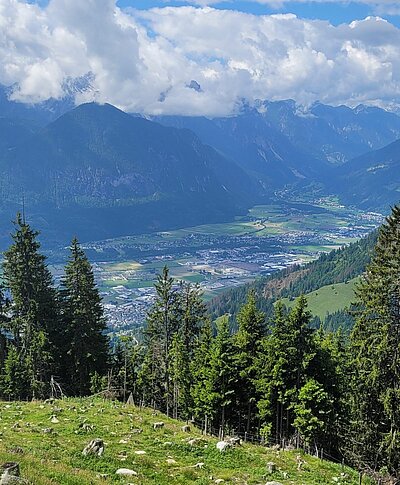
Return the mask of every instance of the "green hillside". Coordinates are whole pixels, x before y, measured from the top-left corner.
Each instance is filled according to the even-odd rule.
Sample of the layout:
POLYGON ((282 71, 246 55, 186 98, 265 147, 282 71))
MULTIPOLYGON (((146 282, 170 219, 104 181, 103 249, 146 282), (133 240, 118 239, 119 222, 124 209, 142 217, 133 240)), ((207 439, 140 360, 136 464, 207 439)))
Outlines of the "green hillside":
MULTIPOLYGON (((310 310, 313 316, 317 316, 323 321, 326 317, 328 313, 331 314, 348 308, 354 300, 354 293, 356 284, 359 278, 355 278, 345 283, 340 283, 324 286, 317 290, 309 293, 305 295, 307 299, 310 310)), ((291 308, 294 306, 295 300, 293 299, 285 298, 281 301, 288 307, 291 308)))
POLYGON ((112 401, 88 398, 57 400, 53 404, 40 402, 0 402, 1 431, 0 436, 0 459, 4 462, 16 462, 20 464, 21 476, 31 484, 40 485, 74 485, 115 483, 154 484, 159 485, 196 483, 200 485, 216 483, 255 484, 276 481, 282 484, 314 485, 331 483, 352 484, 357 483, 357 473, 348 468, 344 469, 343 476, 341 466, 306 455, 302 456, 303 464, 298 471, 298 451, 279 452, 266 447, 247 444, 220 453, 216 448, 217 438, 203 437, 196 428, 185 434, 181 429, 183 423, 152 412, 112 401), (93 438, 101 438, 105 444, 105 450, 102 456, 83 457, 82 450, 93 438), (120 477, 115 472, 121 468, 127 468, 136 473, 132 476, 120 477), (276 463, 276 471, 269 475, 267 471, 267 462, 276 463), (166 424, 162 429, 153 430, 153 424, 161 420, 166 424), (187 442, 191 439, 198 439, 192 446, 187 442))
POLYGON ((249 290, 254 290, 257 296, 259 307, 270 317, 276 300, 283 299, 288 303, 303 294, 312 295, 309 300, 313 314, 324 320, 327 313, 333 313, 344 308, 350 304, 353 296, 354 282, 364 271, 370 260, 378 233, 375 231, 366 237, 345 247, 321 255, 318 259, 303 266, 293 266, 259 279, 253 283, 232 289, 213 299, 208 306, 214 318, 222 314, 230 314, 235 316, 246 300, 249 290))

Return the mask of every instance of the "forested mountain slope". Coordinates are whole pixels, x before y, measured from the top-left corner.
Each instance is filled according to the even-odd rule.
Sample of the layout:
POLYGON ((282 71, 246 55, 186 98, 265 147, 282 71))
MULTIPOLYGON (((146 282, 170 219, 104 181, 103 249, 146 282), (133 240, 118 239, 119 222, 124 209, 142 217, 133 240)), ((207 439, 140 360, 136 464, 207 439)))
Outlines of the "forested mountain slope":
POLYGON ((341 191, 343 200, 347 203, 356 204, 365 209, 371 209, 382 208, 386 210, 391 205, 397 203, 400 198, 400 139, 383 148, 363 155, 349 162, 337 170, 337 181, 330 187, 337 192, 341 191))
POLYGON ((226 313, 236 315, 240 308, 244 304, 249 290, 253 289, 256 293, 259 307, 270 315, 274 304, 279 298, 296 298, 302 294, 306 294, 325 286, 348 281, 362 274, 370 260, 377 235, 375 231, 365 238, 346 247, 322 255, 316 260, 304 266, 296 266, 288 268, 260 279, 249 285, 232 289, 215 298, 210 304, 210 308, 214 317, 226 313))
POLYGON ((64 234, 79 233, 82 239, 96 239, 215 221, 230 218, 252 205, 259 190, 257 184, 241 168, 201 142, 192 132, 165 127, 150 121, 133 117, 109 105, 86 104, 74 109, 46 127, 21 138, 21 142, 9 150, 8 145, 14 143, 13 132, 8 140, 0 142, 4 148, 0 155, 0 189, 2 222, 11 220, 23 197, 32 219, 40 229, 48 226, 55 239, 62 240, 64 234))

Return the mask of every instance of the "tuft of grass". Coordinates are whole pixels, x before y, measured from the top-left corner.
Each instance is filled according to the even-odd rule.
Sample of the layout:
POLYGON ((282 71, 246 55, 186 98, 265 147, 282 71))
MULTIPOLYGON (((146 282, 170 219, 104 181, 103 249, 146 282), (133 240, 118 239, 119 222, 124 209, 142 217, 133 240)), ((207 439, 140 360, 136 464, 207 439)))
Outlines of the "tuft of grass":
POLYGON ((33 485, 78 485, 106 483, 148 485, 192 484, 203 485, 214 483, 216 479, 223 479, 227 483, 254 485, 274 480, 286 485, 312 485, 334 483, 334 477, 340 477, 338 483, 348 485, 357 483, 357 473, 349 468, 345 468, 343 477, 340 465, 304 455, 305 464, 302 470, 297 470, 297 451, 275 451, 266 447, 247 444, 221 453, 216 448, 217 439, 202 436, 200 430, 192 429, 190 433, 183 433, 181 429, 182 423, 147 409, 143 409, 97 398, 59 400, 51 404, 42 402, 0 402, 0 461, 19 461, 22 476, 33 485), (93 438, 101 438, 105 443, 105 451, 102 457, 82 455, 82 450, 93 438), (120 467, 134 470, 138 474, 130 477, 121 477, 115 474, 120 467), (268 476, 266 464, 272 461, 277 464, 277 472, 268 476), (153 430, 153 422, 163 420, 166 426, 159 430, 153 430), (190 438, 200 438, 195 447, 187 444, 190 438), (56 415, 59 423, 51 423, 51 418, 56 415), (53 428, 51 433, 43 432, 47 428, 53 428), (195 467, 199 463, 203 463, 203 467, 195 467), (138 450, 146 454, 137 454, 138 450))

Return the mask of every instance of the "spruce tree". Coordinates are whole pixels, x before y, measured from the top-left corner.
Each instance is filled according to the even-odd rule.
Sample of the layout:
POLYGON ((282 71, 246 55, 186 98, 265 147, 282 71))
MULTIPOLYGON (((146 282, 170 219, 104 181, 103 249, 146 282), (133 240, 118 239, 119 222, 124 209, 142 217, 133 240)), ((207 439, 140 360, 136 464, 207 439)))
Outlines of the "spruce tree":
POLYGON ((75 237, 71 243, 69 260, 65 268, 65 275, 62 280, 61 293, 61 303, 63 312, 64 334, 64 367, 65 373, 64 378, 68 383, 73 394, 86 395, 90 392, 91 375, 95 374, 104 375, 108 365, 108 340, 105 334, 106 326, 100 294, 96 286, 92 268, 84 252, 75 237))
POLYGON ((251 427, 255 425, 254 420, 256 410, 255 406, 257 399, 256 386, 255 386, 257 375, 256 360, 260 352, 262 338, 265 332, 265 315, 257 309, 255 296, 254 292, 250 292, 246 303, 242 307, 237 315, 238 329, 234 339, 235 347, 235 363, 237 368, 238 378, 237 392, 236 393, 239 411, 242 414, 239 416, 240 422, 243 414, 245 419, 245 431, 250 432, 251 427))
POLYGON ((360 465, 374 469, 385 468, 393 476, 399 479, 400 459, 400 207, 396 206, 380 230, 373 258, 357 290, 357 299, 359 314, 351 338, 352 369, 354 370, 352 385, 353 415, 352 433, 349 439, 353 446, 348 449, 353 460, 360 465))
POLYGON ((302 296, 297 299, 295 306, 287 316, 281 303, 276 304, 275 313, 272 325, 271 333, 263 342, 263 349, 258 362, 259 376, 257 384, 258 390, 261 396, 258 405, 263 425, 264 433, 268 436, 273 436, 276 441, 292 439, 295 434, 293 409, 297 402, 300 390, 306 382, 310 372, 310 365, 315 355, 311 329, 309 325, 311 316, 307 308, 307 300, 302 296))
POLYGON ((147 325, 145 331, 145 337, 147 349, 147 354, 145 358, 145 371, 142 370, 141 375, 142 389, 144 388, 143 384, 147 381, 150 387, 147 391, 147 398, 151 398, 153 404, 157 407, 165 411, 169 416, 173 400, 172 391, 171 360, 171 348, 174 336, 178 332, 180 321, 180 309, 178 291, 174 284, 174 280, 169 274, 169 269, 165 266, 161 274, 157 276, 157 281, 155 284, 156 298, 147 316, 147 325))
MULTIPOLYGON (((18 361, 19 366, 26 365, 24 373, 27 377, 23 397, 38 397, 43 395, 46 381, 50 380, 50 375, 54 368, 57 353, 55 347, 54 342, 59 331, 59 323, 56 291, 53 286, 52 276, 46 265, 46 259, 39 251, 40 245, 37 240, 38 232, 34 231, 18 213, 15 223, 15 231, 12 235, 13 243, 4 254, 3 271, 4 284, 11 294, 10 317, 7 326, 12 338, 12 343, 19 358, 12 355, 12 361, 18 361)), ((8 380, 17 375, 13 372, 7 376, 8 380)), ((19 387, 19 383, 15 383, 15 387, 19 387)))
POLYGON ((193 380, 192 370, 190 364, 194 357, 194 353, 199 337, 200 330, 204 324, 206 317, 206 307, 202 300, 202 292, 198 286, 187 283, 181 283, 179 290, 179 330, 174 336, 171 356, 173 368, 174 406, 174 414, 176 418, 179 415, 188 419, 193 410, 193 400, 191 391, 193 380))
POLYGON ((218 398, 217 390, 215 390, 215 374, 214 370, 211 366, 211 349, 213 342, 213 330, 211 321, 207 320, 201 330, 198 344, 194 352, 194 357, 191 363, 191 372, 193 379, 191 390, 191 394, 193 401, 194 415, 199 419, 204 420, 205 424, 214 422, 217 411, 216 403, 218 398))
POLYGON ((218 319, 216 323, 217 334, 211 345, 210 352, 210 368, 211 388, 215 403, 214 405, 217 411, 215 424, 218 424, 223 434, 227 424, 236 425, 231 419, 233 409, 235 388, 237 380, 234 363, 234 351, 233 340, 230 334, 229 325, 229 320, 227 316, 223 316, 218 319))

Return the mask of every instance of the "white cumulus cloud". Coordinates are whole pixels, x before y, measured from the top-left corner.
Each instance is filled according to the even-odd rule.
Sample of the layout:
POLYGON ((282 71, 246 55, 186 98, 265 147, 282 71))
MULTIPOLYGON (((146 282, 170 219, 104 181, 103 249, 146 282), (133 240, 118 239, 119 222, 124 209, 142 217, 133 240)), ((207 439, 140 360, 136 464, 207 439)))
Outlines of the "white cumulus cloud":
POLYGON ((53 0, 44 8, 19 0, 0 0, 0 83, 13 87, 12 98, 22 102, 39 102, 51 97, 61 98, 74 79, 90 78, 91 89, 77 95, 76 102, 93 100, 111 103, 129 111, 157 114, 223 115, 233 113, 244 100, 251 103, 258 99, 294 99, 300 103, 307 104, 317 100, 332 104, 346 103, 353 105, 361 102, 380 105, 400 103, 400 30, 388 22, 377 17, 335 26, 326 21, 304 20, 292 15, 271 15, 257 16, 235 11, 192 6, 158 8, 145 11, 132 9, 122 10, 116 6, 114 0, 53 0))

